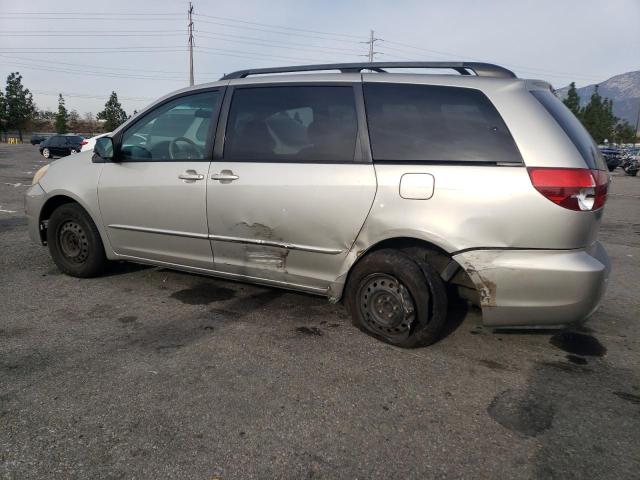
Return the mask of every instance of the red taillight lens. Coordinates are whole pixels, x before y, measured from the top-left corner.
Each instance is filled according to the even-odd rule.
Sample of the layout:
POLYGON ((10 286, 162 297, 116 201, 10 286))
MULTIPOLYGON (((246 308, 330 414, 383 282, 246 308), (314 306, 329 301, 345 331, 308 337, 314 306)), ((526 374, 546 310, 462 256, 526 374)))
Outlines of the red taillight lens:
POLYGON ((87 140, 83 140, 81 144, 81 145, 85 145, 89 143, 87 140))
POLYGON ((548 199, 565 208, 578 211, 591 211, 601 208, 605 203, 607 194, 609 179, 607 172, 598 170, 558 168, 544 168, 530 167, 528 171, 533 186, 548 199))

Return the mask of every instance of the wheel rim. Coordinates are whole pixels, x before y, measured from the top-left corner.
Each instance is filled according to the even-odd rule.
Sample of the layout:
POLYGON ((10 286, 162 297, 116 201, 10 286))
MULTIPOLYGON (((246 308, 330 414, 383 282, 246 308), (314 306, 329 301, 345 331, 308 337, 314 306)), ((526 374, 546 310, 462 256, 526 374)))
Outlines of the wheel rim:
POLYGON ((72 148, 70 153, 73 154, 77 153, 77 150, 73 149, 72 148))
POLYGON ((81 226, 75 221, 68 221, 60 227, 58 238, 61 251, 65 258, 73 263, 79 264, 84 262, 87 258, 89 253, 89 243, 85 232, 81 226))
POLYGON ((395 277, 388 274, 377 273, 369 276, 364 279, 358 292, 359 308, 365 324, 371 330, 386 337, 405 337, 409 335, 413 323, 416 317, 415 303, 407 288, 395 277))
POLYGON ((49 150, 45 148, 43 151, 43 156, 46 158, 50 157, 49 156, 49 150))

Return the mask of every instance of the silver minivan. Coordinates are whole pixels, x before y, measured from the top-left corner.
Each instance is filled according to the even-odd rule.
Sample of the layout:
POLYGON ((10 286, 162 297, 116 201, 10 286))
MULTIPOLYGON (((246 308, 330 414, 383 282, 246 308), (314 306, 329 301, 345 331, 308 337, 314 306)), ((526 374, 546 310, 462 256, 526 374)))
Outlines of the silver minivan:
POLYGON ((48 246, 58 268, 76 277, 98 276, 112 260, 125 260, 313 293, 346 305, 357 327, 381 340, 407 348, 436 342, 446 325, 448 304, 458 294, 480 305, 485 326, 560 326, 583 321, 599 306, 610 268, 607 254, 596 239, 609 184, 606 166, 591 137, 545 82, 519 79, 503 67, 478 63, 379 62, 304 66, 240 71, 223 77, 220 81, 179 90, 160 99, 107 136, 99 139, 94 150, 52 162, 37 173, 25 199, 31 239, 48 246), (451 69, 457 74, 390 73, 393 68, 451 69))

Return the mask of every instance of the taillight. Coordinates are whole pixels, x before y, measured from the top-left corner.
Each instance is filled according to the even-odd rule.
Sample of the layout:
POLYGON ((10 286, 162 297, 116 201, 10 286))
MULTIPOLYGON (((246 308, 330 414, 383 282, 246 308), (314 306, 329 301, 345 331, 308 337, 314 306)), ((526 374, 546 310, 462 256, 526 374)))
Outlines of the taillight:
POLYGON ((567 209, 579 211, 591 211, 601 208, 605 203, 607 195, 609 176, 607 172, 598 170, 562 168, 542 168, 532 167, 527 169, 533 186, 549 200, 567 209))
POLYGON ((81 144, 81 145, 85 145, 89 143, 88 140, 83 140, 81 144))

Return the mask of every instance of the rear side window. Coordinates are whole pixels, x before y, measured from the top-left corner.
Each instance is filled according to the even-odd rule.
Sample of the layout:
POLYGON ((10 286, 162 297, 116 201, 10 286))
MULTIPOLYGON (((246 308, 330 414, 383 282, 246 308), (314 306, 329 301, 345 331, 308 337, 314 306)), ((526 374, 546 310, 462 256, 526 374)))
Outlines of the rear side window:
POLYGON ((563 130, 575 146, 590 169, 607 170, 606 164, 598 148, 591 136, 571 111, 549 90, 532 90, 531 93, 543 106, 551 115, 563 130))
POLYGON ((485 162, 522 163, 521 156, 505 124, 493 105, 483 93, 474 89, 440 86, 373 83, 364 85, 365 100, 373 159, 379 161, 485 162))
POLYGON ((283 86, 273 87, 239 88, 234 92, 226 128, 224 152, 224 160, 236 161, 295 162, 314 161, 353 161, 357 135, 357 121, 353 87, 349 86, 283 86))

